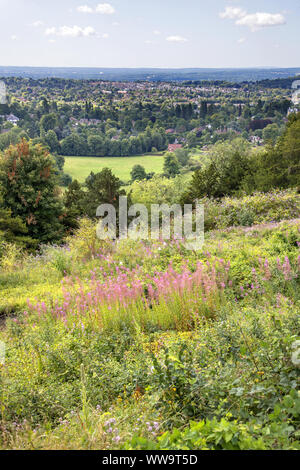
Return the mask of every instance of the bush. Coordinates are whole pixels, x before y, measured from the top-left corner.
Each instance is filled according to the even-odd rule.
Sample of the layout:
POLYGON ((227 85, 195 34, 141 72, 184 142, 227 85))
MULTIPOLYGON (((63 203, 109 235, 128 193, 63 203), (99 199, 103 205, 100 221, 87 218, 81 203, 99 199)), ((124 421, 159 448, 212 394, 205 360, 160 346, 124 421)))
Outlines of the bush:
POLYGON ((250 226, 256 224, 275 222, 285 219, 289 219, 298 218, 300 211, 300 196, 296 191, 290 190, 281 191, 277 190, 269 193, 255 193, 250 196, 246 196, 239 198, 232 198, 226 197, 221 202, 211 199, 206 198, 201 200, 205 208, 205 224, 206 230, 221 229, 232 226, 250 226))

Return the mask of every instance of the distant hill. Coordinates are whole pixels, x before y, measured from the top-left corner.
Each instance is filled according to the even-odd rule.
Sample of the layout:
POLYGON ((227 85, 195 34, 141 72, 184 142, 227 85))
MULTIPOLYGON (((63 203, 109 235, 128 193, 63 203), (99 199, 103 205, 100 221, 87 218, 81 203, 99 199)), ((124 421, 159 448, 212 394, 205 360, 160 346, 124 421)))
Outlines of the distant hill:
POLYGON ((57 68, 39 67, 22 67, 0 66, 0 77, 15 77, 32 78, 36 79, 53 77, 71 79, 98 79, 116 81, 137 81, 141 80, 158 81, 189 81, 218 80, 238 83, 248 81, 256 81, 280 79, 285 79, 300 74, 300 68, 240 68, 226 68, 222 69, 194 68, 176 69, 132 68, 128 69, 124 68, 65 68, 61 67, 57 68))

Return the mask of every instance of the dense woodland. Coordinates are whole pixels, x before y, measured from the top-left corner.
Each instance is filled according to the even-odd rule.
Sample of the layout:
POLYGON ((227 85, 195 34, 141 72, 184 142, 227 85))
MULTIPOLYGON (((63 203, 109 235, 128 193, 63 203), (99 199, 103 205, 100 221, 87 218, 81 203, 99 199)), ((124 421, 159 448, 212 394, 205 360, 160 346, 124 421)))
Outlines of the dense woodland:
POLYGON ((165 150, 169 143, 177 142, 192 148, 213 143, 240 135, 247 139, 276 139, 282 132, 284 125, 284 119, 291 104, 291 91, 284 88, 273 88, 273 82, 267 87, 265 82, 257 84, 229 84, 225 82, 183 83, 162 83, 140 82, 136 83, 49 79, 38 80, 14 78, 5 79, 10 99, 8 105, 0 106, 0 116, 11 114, 20 119, 16 128, 10 129, 13 125, 2 118, 1 126, 0 149, 4 149, 11 143, 15 143, 24 136, 49 147, 50 151, 61 155, 96 156, 127 156, 150 152, 154 149, 158 151, 165 150))

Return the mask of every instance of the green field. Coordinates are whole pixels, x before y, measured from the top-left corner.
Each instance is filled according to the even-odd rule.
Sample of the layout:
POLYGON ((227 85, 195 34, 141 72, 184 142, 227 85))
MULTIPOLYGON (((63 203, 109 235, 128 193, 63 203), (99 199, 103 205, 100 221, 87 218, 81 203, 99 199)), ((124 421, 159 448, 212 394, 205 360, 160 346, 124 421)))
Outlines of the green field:
POLYGON ((65 164, 64 171, 72 176, 73 179, 77 179, 80 183, 84 182, 88 175, 92 172, 97 173, 106 167, 111 169, 113 173, 123 181, 127 183, 130 179, 130 173, 134 165, 140 164, 145 168, 146 172, 154 172, 158 174, 163 172, 164 157, 161 155, 141 155, 143 156, 129 157, 65 157, 65 164))

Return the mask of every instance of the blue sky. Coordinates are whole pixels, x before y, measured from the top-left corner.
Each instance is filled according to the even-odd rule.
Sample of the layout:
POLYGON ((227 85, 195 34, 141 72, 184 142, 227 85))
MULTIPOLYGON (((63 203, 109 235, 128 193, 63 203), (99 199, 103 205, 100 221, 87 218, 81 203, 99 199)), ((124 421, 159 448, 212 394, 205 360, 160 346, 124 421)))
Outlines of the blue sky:
POLYGON ((106 0, 0 0, 0 65, 39 66, 134 67, 251 67, 259 66, 300 67, 299 29, 300 17, 300 0, 227 0, 106 0))

